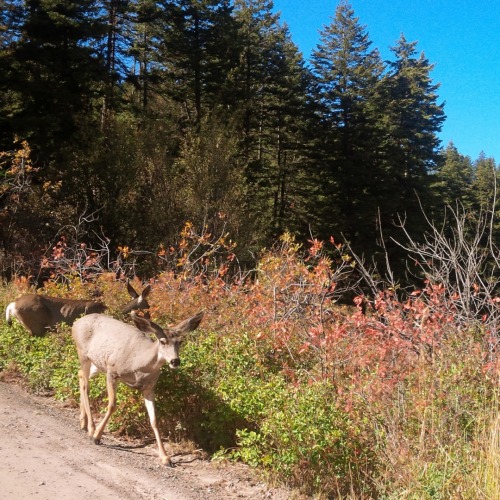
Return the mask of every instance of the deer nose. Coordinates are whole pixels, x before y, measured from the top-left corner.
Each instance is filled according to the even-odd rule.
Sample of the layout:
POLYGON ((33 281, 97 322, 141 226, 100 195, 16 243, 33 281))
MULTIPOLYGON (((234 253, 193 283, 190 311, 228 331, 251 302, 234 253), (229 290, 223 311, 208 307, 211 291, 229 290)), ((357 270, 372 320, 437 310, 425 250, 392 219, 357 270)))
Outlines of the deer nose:
POLYGON ((170 361, 170 366, 173 368, 177 368, 180 364, 180 360, 179 358, 175 358, 170 361))

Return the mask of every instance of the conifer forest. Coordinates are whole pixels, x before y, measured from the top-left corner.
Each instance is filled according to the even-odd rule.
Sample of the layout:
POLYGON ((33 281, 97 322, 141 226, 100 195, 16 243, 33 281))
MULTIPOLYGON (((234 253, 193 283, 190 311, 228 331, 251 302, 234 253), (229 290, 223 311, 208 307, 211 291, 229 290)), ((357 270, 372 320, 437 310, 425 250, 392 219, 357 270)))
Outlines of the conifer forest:
POLYGON ((0 111, 2 275, 8 278, 21 272, 39 276, 41 263, 52 260, 55 246, 82 244, 108 253, 111 262, 133 256, 135 269, 143 278, 158 272, 158 258, 179 241, 186 223, 213 237, 225 235, 242 267, 252 267, 261 249, 271 247, 283 233, 293 234, 300 243, 314 238, 344 243, 369 262, 393 258, 395 271, 404 274, 404 252, 393 242, 402 239, 402 226, 417 242, 425 232, 428 219, 443 221, 446 206, 458 203, 477 213, 492 200, 496 166, 493 157, 472 159, 461 154, 453 144, 441 145, 438 135, 447 115, 424 48, 402 35, 392 48, 392 60, 384 61, 348 2, 341 2, 319 35, 319 43, 307 61, 268 0, 122 0, 73 2, 62 0, 1 0, 0 111))

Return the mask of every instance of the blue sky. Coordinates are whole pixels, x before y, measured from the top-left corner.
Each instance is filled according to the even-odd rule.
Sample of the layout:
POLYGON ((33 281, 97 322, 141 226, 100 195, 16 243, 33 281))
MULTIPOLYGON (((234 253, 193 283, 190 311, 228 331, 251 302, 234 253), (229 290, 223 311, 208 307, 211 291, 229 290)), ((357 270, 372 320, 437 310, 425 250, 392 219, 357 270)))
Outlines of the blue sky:
MULTIPOLYGON (((384 60, 393 59, 389 47, 393 46, 402 32, 408 41, 418 41, 417 51, 422 52, 435 67, 431 75, 434 83, 439 83, 439 103, 444 101, 446 118, 440 137, 445 147, 451 139, 460 152, 475 161, 482 151, 500 163, 500 2, 496 0, 350 0, 351 5, 360 24, 365 26, 374 47, 379 49, 384 60)), ((337 0, 274 0, 275 12, 281 12, 280 20, 288 25, 293 40, 307 60, 320 41, 319 31, 326 25, 330 24, 338 4, 337 0)))

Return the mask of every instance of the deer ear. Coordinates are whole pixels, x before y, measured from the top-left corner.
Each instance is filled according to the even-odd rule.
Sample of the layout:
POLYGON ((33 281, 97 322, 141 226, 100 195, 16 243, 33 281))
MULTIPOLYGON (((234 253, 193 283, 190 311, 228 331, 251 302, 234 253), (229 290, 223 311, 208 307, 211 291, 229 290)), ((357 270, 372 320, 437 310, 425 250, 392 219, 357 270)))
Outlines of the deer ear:
POLYGON ((139 316, 132 310, 131 315, 136 327, 140 330, 145 333, 153 333, 159 340, 167 338, 162 328, 158 325, 149 320, 139 316))
POLYGON ((129 280, 127 280, 127 289, 130 296, 131 294, 132 298, 136 298, 140 296, 139 295, 135 289, 131 285, 129 280))
POLYGON ((196 315, 181 322, 174 327, 169 330, 175 335, 179 335, 187 333, 197 329, 204 315, 203 310, 196 315))
POLYGON ((145 298, 148 296, 151 291, 151 285, 147 285, 141 293, 142 297, 145 298))

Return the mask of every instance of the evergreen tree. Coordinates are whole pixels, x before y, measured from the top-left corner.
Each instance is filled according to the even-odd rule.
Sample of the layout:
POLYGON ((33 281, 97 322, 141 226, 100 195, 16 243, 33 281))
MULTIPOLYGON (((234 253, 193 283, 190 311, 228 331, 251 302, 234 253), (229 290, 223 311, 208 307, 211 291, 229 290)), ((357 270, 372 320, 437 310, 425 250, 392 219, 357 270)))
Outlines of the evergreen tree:
POLYGON ((480 156, 474 163, 475 178, 473 184, 473 191, 475 198, 475 205, 478 210, 484 210, 489 211, 493 208, 492 206, 495 199, 498 207, 499 202, 497 190, 498 188, 498 179, 497 181, 498 172, 495 161, 492 157, 486 157, 485 153, 481 152, 480 156))
POLYGON ((445 118, 442 104, 437 103, 437 91, 439 85, 433 83, 430 74, 433 68, 423 54, 416 55, 416 42, 407 42, 403 34, 392 49, 396 60, 389 63, 389 72, 378 85, 380 118, 380 126, 383 136, 383 140, 379 149, 381 160, 382 174, 384 182, 380 183, 380 209, 383 227, 387 234, 393 233, 394 220, 404 219, 408 230, 417 239, 425 226, 424 211, 430 211, 435 203, 430 186, 433 174, 439 167, 441 159, 440 150, 440 141, 437 135, 445 118))
POLYGON ((259 129, 259 112, 262 108, 261 101, 265 91, 265 86, 268 81, 268 64, 271 59, 270 54, 274 46, 273 34, 277 28, 279 16, 272 12, 272 0, 235 0, 235 15, 240 27, 238 34, 240 49, 239 65, 233 77, 233 83, 243 117, 243 131, 245 135, 245 155, 250 157, 253 144, 259 141, 254 138, 259 129))
POLYGON ((242 152, 246 166, 246 177, 250 186, 247 200, 248 212, 255 215, 255 222, 260 228, 260 237, 265 241, 291 227, 298 228, 300 209, 299 182, 300 171, 299 166, 303 160, 301 148, 305 109, 308 73, 305 69, 302 56, 292 42, 287 26, 280 25, 278 16, 272 13, 272 2, 264 0, 253 1, 239 0, 236 4, 236 17, 240 25, 239 40, 241 49, 240 64, 232 76, 235 93, 238 98, 238 107, 243 135, 242 152))
POLYGON ((432 188, 437 191, 437 195, 444 205, 455 207, 457 203, 461 204, 464 208, 469 209, 472 207, 473 197, 472 185, 474 177, 474 169, 470 158, 459 153, 453 142, 450 142, 444 151, 444 162, 435 175, 435 181, 432 188))
POLYGON ((307 122, 306 91, 310 77, 309 73, 305 68, 303 58, 292 41, 287 27, 283 26, 276 32, 276 44, 272 59, 271 74, 267 97, 263 99, 264 106, 262 110, 261 121, 262 138, 259 142, 261 158, 267 157, 269 184, 272 195, 272 219, 270 235, 279 236, 286 230, 291 230, 303 227, 304 215, 304 197, 310 193, 304 192, 304 171, 303 164, 305 157, 304 141, 307 122))
MULTIPOLYGON (((16 34, 10 37, 10 47, 2 66, 5 70, 1 83, 0 91, 5 98, 1 110, 4 117, 4 130, 8 127, 12 133, 29 140, 40 161, 50 160, 77 132, 79 119, 92 113, 93 104, 103 77, 103 67, 92 45, 98 32, 95 21, 97 13, 95 1, 89 0, 73 2, 66 0, 28 0, 23 2, 22 19, 16 18, 16 34)), ((19 7, 19 2, 12 2, 12 8, 19 7)))
POLYGON ((120 88, 118 84, 126 75, 126 58, 128 54, 129 46, 128 33, 131 29, 129 19, 134 7, 133 0, 104 0, 98 2, 99 16, 97 22, 99 29, 99 35, 96 41, 96 46, 102 58, 104 66, 104 74, 101 89, 102 96, 101 111, 101 127, 105 133, 110 114, 119 107, 120 97, 120 88))
POLYGON ((158 36, 156 55, 157 66, 161 68, 163 79, 162 93, 174 101, 181 104, 188 122, 198 126, 203 116, 218 106, 223 105, 230 94, 227 86, 228 76, 237 63, 237 51, 235 47, 236 35, 236 27, 229 0, 179 0, 165 5, 163 19, 160 24, 161 32, 158 36))
POLYGON ((382 180, 377 177, 375 150, 378 139, 372 110, 374 91, 384 69, 378 51, 372 48, 366 28, 359 24, 359 20, 348 2, 342 1, 337 8, 332 22, 322 30, 320 43, 312 56, 314 83, 312 99, 317 105, 316 113, 317 121, 314 127, 315 140, 313 144, 316 154, 320 154, 317 171, 313 172, 321 186, 320 197, 312 200, 315 206, 310 209, 317 212, 318 226, 314 228, 322 238, 344 235, 356 249, 367 251, 366 244, 375 237, 377 209, 376 205, 378 184, 382 180))
POLYGON ((19 0, 0 0, 0 92, 3 96, 0 100, 0 151, 10 150, 14 133, 10 118, 15 111, 21 104, 21 99, 19 95, 11 86, 13 75, 14 51, 19 39, 21 32, 20 25, 23 19, 22 4, 19 0))
POLYGON ((127 79, 133 86, 132 99, 135 106, 134 110, 145 119, 148 114, 152 113, 152 107, 150 102, 158 92, 158 85, 160 78, 157 49, 162 37, 162 29, 164 25, 164 19, 168 18, 171 8, 170 3, 166 2, 159 3, 155 0, 137 0, 130 13, 131 22, 129 35, 130 39, 128 54, 133 59, 133 63, 127 72, 127 79))

